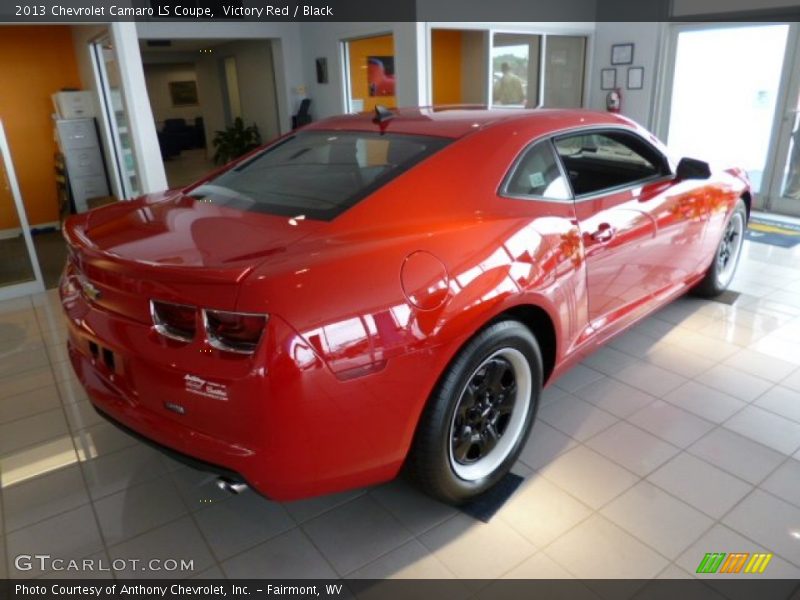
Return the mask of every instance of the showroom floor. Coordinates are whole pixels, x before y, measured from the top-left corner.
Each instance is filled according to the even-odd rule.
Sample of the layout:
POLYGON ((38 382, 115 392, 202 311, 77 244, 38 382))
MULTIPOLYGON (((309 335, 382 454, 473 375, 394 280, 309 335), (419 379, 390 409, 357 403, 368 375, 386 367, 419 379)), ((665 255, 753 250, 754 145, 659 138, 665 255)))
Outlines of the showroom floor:
POLYGON ((39 569, 16 571, 13 558, 21 554, 45 554, 65 558, 166 558, 195 560, 193 573, 124 572, 119 575, 235 577, 547 577, 618 578, 690 577, 706 552, 774 552, 764 577, 800 578, 800 246, 790 250, 747 242, 734 289, 743 293, 733 305, 687 298, 675 302, 575 368, 545 393, 534 433, 516 468, 526 482, 488 525, 420 495, 402 481, 333 496, 285 504, 271 503, 250 492, 235 497, 222 495, 205 474, 182 467, 98 419, 65 361, 64 329, 55 292, 0 304, 0 543, 0 576, 43 576, 39 569))
POLYGON ((168 184, 170 189, 182 188, 197 181, 210 173, 217 167, 211 159, 207 158, 207 153, 205 148, 200 149, 183 150, 179 155, 164 161, 164 166, 168 184))

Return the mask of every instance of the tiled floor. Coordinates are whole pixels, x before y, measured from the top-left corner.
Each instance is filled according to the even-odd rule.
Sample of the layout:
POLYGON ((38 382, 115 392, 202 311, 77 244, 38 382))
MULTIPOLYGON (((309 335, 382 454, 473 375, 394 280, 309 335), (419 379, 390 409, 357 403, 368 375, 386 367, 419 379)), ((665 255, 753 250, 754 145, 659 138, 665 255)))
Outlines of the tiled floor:
POLYGON ((168 184, 170 188, 181 188, 200 179, 214 170, 216 166, 211 158, 207 158, 207 152, 205 148, 197 149, 184 150, 177 156, 164 161, 164 165, 168 184))
POLYGON ((194 571, 144 572, 130 568, 119 575, 183 577, 539 577, 691 577, 705 552, 772 551, 775 555, 764 576, 800 578, 800 252, 749 243, 733 287, 743 293, 733 306, 690 298, 680 299, 594 355, 546 390, 534 433, 516 468, 527 480, 490 524, 483 524, 418 493, 401 480, 373 488, 287 504, 270 503, 251 492, 233 498, 216 490, 210 476, 183 467, 100 421, 65 361, 63 324, 54 292, 0 304, 0 575, 51 576, 46 570, 17 571, 14 556, 41 553, 69 559, 193 559, 194 571))

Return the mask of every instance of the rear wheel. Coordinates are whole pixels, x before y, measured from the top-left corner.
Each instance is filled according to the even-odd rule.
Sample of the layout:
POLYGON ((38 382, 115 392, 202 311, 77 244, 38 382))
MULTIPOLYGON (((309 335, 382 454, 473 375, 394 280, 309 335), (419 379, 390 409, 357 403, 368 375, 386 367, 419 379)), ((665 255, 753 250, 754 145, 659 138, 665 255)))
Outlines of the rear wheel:
POLYGON ((537 342, 527 327, 515 320, 497 322, 483 330, 464 347, 446 371, 423 413, 408 461, 408 472, 425 492, 448 503, 460 504, 487 490, 504 476, 515 462, 528 436, 535 414, 542 384, 542 360, 537 342))
POLYGON ((747 211, 744 201, 740 197, 726 225, 713 261, 701 282, 692 290, 696 295, 704 297, 715 297, 727 289, 735 274, 742 249, 747 222, 747 211))

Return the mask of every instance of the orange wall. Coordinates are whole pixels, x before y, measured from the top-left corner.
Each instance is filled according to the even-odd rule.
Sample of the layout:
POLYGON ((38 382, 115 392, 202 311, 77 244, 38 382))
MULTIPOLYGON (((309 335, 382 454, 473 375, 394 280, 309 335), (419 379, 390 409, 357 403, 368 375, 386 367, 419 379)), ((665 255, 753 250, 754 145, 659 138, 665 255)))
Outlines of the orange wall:
POLYGON ((364 99, 364 111, 372 111, 378 103, 388 107, 396 107, 396 96, 385 96, 369 97, 367 74, 367 57, 372 56, 395 56, 393 35, 387 35, 348 41, 348 47, 350 63, 349 67, 351 91, 353 98, 364 99))
MULTIPOLYGON (((66 26, 0 26, 0 116, 5 128, 18 181, 30 225, 55 221, 59 219, 54 170, 54 155, 57 147, 54 141, 51 94, 64 87, 81 88, 70 28, 66 26)), ((18 227, 3 210, 0 229, 18 227)))
POLYGON ((437 29, 432 29, 432 71, 433 103, 437 105, 446 104, 458 104, 463 102, 461 73, 462 69, 462 34, 459 30, 437 29))

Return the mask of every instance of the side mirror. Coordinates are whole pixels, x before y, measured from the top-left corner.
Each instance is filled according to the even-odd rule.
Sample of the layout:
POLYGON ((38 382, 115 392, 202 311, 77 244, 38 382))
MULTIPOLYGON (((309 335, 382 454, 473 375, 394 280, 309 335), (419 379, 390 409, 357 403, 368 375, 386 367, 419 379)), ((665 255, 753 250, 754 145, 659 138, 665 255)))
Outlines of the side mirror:
POLYGON ((693 179, 709 179, 711 176, 710 166, 707 162, 696 159, 688 158, 682 158, 677 166, 676 174, 676 178, 680 180, 693 179))

